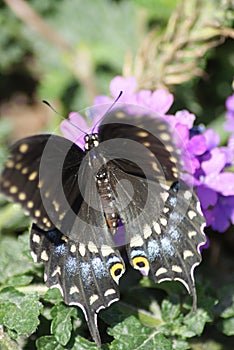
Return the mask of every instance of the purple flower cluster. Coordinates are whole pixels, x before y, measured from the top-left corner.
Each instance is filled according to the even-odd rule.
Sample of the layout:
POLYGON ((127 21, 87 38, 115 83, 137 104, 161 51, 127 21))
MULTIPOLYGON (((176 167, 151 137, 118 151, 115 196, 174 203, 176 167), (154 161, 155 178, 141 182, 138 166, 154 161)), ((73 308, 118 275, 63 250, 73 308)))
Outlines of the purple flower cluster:
MULTIPOLYGON (((185 173, 184 180, 194 185, 208 226, 220 232, 224 232, 229 227, 231 223, 234 224, 234 173, 228 170, 234 159, 234 94, 228 98, 226 103, 227 111, 225 129, 233 133, 230 137, 226 147, 219 147, 220 141, 219 135, 211 129, 202 126, 194 127, 195 115, 190 113, 186 110, 179 111, 174 115, 166 114, 173 103, 173 95, 169 93, 164 89, 159 89, 152 92, 149 90, 142 90, 136 91, 137 87, 137 83, 134 77, 125 78, 118 76, 111 81, 110 88, 112 98, 102 95, 95 98, 94 104, 99 105, 113 102, 118 96, 120 91, 124 91, 118 102, 137 105, 151 109, 154 112, 164 116, 174 130, 178 140, 178 146, 182 151, 182 155, 185 173)), ((65 136, 83 148, 84 144, 83 137, 83 132, 76 129, 74 125, 88 133, 91 130, 96 132, 100 117, 95 117, 92 123, 94 128, 89 128, 82 116, 76 113, 72 113, 68 116, 70 121, 63 121, 61 126, 62 132, 65 136)))

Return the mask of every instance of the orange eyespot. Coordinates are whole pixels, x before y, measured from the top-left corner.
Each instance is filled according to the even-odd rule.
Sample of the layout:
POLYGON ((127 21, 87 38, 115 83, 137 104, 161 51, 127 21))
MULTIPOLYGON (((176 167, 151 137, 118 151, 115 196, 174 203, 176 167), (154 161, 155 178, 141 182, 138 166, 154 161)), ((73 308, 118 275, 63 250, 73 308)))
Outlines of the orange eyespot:
POLYGON ((118 283, 120 278, 123 274, 125 271, 125 269, 122 263, 118 262, 119 263, 115 263, 110 269, 110 272, 112 277, 116 283, 118 283))
POLYGON ((147 276, 149 271, 149 263, 147 258, 140 256, 138 256, 132 259, 132 264, 134 268, 139 270, 144 276, 147 276))

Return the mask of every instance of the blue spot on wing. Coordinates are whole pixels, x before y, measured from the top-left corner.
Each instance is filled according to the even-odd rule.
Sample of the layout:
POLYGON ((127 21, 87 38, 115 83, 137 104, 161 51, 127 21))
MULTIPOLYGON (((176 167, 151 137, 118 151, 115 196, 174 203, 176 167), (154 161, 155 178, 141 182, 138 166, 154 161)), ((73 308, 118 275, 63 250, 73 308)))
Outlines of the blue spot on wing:
POLYGON ((116 256, 113 256, 109 258, 106 263, 107 263, 108 268, 109 268, 114 264, 120 262, 121 264, 121 260, 116 256))
POLYGON ((159 258, 160 252, 160 250, 158 242, 155 240, 150 240, 148 243, 147 248, 148 246, 148 257, 149 261, 154 261, 158 256, 159 258))
POLYGON ((66 270, 69 275, 73 275, 77 274, 78 270, 78 265, 77 258, 76 258, 69 256, 66 261, 65 266, 66 270))
POLYGON ((177 202, 177 198, 173 196, 171 196, 170 198, 169 196, 168 202, 169 200, 169 204, 173 207, 175 206, 177 202))
POLYGON ((142 249, 133 249, 130 253, 130 255, 131 259, 132 259, 137 256, 140 256, 147 257, 145 251, 142 249))
POLYGON ((98 279, 100 279, 104 277, 108 277, 109 274, 104 262, 98 257, 94 257, 91 262, 95 275, 98 279))
POLYGON ((83 281, 84 285, 90 285, 92 283, 92 279, 91 268, 90 264, 86 262, 81 262, 79 265, 80 272, 82 281, 83 281))
POLYGON ((168 233, 171 239, 175 241, 179 241, 179 240, 181 236, 180 232, 176 229, 177 228, 172 227, 170 229, 169 227, 168 233))
POLYGON ((65 255, 66 251, 66 247, 64 243, 60 244, 59 243, 56 247, 55 245, 54 253, 60 255, 65 255))
POLYGON ((175 250, 171 243, 170 239, 166 237, 165 237, 161 239, 161 244, 162 250, 165 255, 167 255, 171 256, 175 254, 175 250))

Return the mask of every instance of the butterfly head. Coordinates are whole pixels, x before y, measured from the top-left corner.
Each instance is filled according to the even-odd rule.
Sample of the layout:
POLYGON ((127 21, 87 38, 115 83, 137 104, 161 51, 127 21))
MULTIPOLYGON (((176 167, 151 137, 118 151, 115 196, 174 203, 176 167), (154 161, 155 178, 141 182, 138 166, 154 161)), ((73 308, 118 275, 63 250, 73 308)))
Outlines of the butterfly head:
POLYGON ((91 149, 98 146, 99 144, 99 138, 98 134, 94 133, 92 134, 86 134, 84 138, 85 142, 85 151, 87 152, 91 149))

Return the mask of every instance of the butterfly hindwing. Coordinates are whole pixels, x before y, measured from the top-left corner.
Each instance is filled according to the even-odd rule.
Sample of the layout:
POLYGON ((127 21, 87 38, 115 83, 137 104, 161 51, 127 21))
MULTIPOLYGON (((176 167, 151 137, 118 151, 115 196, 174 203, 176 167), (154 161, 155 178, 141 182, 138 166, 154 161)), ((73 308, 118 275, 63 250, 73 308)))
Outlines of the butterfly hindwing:
MULTIPOLYGON (((83 311, 89 327, 92 337, 100 346, 101 342, 97 324, 97 313, 119 299, 119 292, 118 283, 119 279, 125 270, 124 263, 119 252, 109 245, 110 241, 104 238, 102 243, 106 243, 99 246, 94 243, 97 239, 99 232, 94 229, 89 235, 94 239, 86 244, 68 239, 56 229, 51 231, 46 232, 40 229, 33 223, 30 237, 32 256, 36 262, 43 262, 45 267, 45 280, 48 287, 56 287, 60 289, 66 304, 79 306, 83 311)), ((100 233, 105 236, 104 232, 100 233)))
POLYGON ((193 295, 193 308, 196 309, 196 292, 194 284, 194 269, 201 261, 201 255, 200 248, 206 241, 205 235, 203 231, 205 224, 204 218, 200 209, 200 204, 195 194, 186 184, 181 181, 180 183, 174 183, 168 191, 167 198, 165 202, 164 207, 158 220, 156 220, 152 216, 152 223, 138 228, 141 235, 132 238, 127 248, 130 261, 133 267, 141 271, 143 275, 148 275, 154 282, 161 282, 167 280, 177 280, 184 284, 189 293, 193 295))

